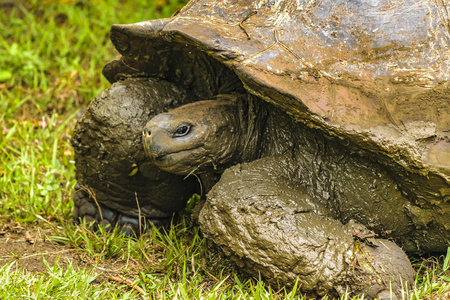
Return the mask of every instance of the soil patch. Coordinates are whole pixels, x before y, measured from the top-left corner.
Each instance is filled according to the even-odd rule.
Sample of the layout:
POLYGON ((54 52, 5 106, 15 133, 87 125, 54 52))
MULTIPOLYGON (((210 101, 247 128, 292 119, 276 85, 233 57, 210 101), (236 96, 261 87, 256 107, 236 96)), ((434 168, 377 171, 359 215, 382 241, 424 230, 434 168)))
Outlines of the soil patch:
POLYGON ((15 262, 17 268, 22 268, 25 272, 38 273, 47 273, 48 269, 44 262, 44 258, 51 267, 57 259, 59 265, 65 269, 71 263, 75 270, 88 269, 93 269, 99 276, 96 281, 99 282, 107 280, 112 276, 120 276, 126 278, 138 273, 142 268, 139 263, 133 260, 123 261, 124 260, 103 259, 99 260, 79 249, 76 249, 69 246, 52 241, 48 237, 56 235, 52 229, 35 226, 29 226, 25 227, 23 224, 10 222, 11 223, 0 223, 0 266, 15 262))

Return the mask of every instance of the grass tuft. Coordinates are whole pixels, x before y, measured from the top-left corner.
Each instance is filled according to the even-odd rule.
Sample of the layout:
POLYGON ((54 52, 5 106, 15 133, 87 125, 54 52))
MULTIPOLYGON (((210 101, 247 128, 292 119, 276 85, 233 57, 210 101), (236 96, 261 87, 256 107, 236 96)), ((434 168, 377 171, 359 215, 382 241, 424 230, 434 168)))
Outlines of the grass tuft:
POLYGON ((137 293, 134 291, 125 291, 120 289, 116 289, 113 285, 106 282, 99 284, 94 284, 99 275, 92 270, 83 269, 77 270, 69 262, 61 266, 58 259, 52 266, 44 260, 47 268, 47 274, 38 274, 27 273, 17 267, 15 262, 0 267, 0 277, 2 281, 2 289, 0 289, 0 299, 96 299, 136 299, 137 293))

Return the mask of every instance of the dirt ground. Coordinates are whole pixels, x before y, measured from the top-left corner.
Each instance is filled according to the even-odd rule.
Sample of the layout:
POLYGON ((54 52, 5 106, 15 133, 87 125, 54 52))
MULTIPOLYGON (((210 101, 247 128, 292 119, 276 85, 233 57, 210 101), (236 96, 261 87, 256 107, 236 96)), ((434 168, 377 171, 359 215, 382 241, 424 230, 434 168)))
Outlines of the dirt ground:
POLYGON ((95 272, 100 275, 97 279, 97 283, 108 280, 115 281, 113 278, 120 277, 124 279, 131 279, 131 274, 137 274, 142 267, 136 262, 132 260, 125 261, 108 259, 103 259, 99 260, 79 249, 71 248, 70 246, 50 240, 49 237, 55 235, 54 231, 36 226, 32 227, 24 227, 21 223, 0 223, 0 266, 16 261, 16 268, 22 268, 25 272, 38 273, 47 273, 47 268, 44 262, 44 258, 51 267, 57 258, 59 266, 65 268, 71 263, 75 270, 88 269, 94 269, 95 272), (125 266, 128 271, 124 270, 125 266))

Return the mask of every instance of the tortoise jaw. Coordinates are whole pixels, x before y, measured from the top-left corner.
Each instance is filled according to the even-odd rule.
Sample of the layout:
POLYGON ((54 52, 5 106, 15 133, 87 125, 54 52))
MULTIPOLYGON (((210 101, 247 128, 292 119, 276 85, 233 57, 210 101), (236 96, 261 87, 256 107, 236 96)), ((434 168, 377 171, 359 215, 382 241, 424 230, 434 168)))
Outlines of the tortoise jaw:
POLYGON ((193 145, 192 147, 184 149, 181 149, 173 151, 165 151, 163 150, 168 150, 161 147, 159 146, 154 143, 153 142, 151 138, 145 138, 143 139, 144 145, 144 150, 148 157, 154 162, 162 162, 171 156, 174 155, 181 153, 190 151, 194 151, 195 153, 195 150, 204 146, 204 144, 197 145, 193 145))
POLYGON ((171 173, 179 175, 185 175, 190 173, 192 169, 191 163, 196 160, 194 159, 190 160, 186 159, 187 157, 196 156, 189 151, 193 149, 184 150, 168 153, 162 153, 155 156, 151 157, 153 164, 162 170, 171 173))
POLYGON ((199 145, 193 145, 189 148, 176 150, 172 151, 167 151, 164 147, 160 147, 153 142, 151 138, 143 138, 144 149, 145 153, 152 163, 160 169, 167 172, 180 175, 186 175, 192 170, 191 163, 196 161, 195 157, 203 157, 203 155, 199 155, 204 145, 203 143, 199 145))

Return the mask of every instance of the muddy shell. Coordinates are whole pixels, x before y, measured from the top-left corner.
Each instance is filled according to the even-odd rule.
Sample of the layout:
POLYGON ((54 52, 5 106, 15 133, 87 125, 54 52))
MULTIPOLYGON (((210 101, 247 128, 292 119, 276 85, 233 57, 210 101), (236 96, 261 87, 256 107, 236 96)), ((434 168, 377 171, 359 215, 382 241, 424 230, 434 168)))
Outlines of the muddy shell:
POLYGON ((434 217, 426 222, 442 223, 450 217, 448 201, 450 197, 450 34, 448 8, 443 4, 423 0, 389 1, 247 1, 221 1, 200 0, 192 1, 171 18, 128 25, 114 25, 111 30, 111 38, 121 57, 106 64, 103 73, 111 83, 128 76, 158 77, 173 82, 187 90, 194 99, 205 99, 219 93, 227 93, 243 89, 281 108, 301 123, 342 140, 350 149, 380 162, 394 174, 402 190, 410 200, 422 206, 434 207, 442 212, 442 219, 434 217))

